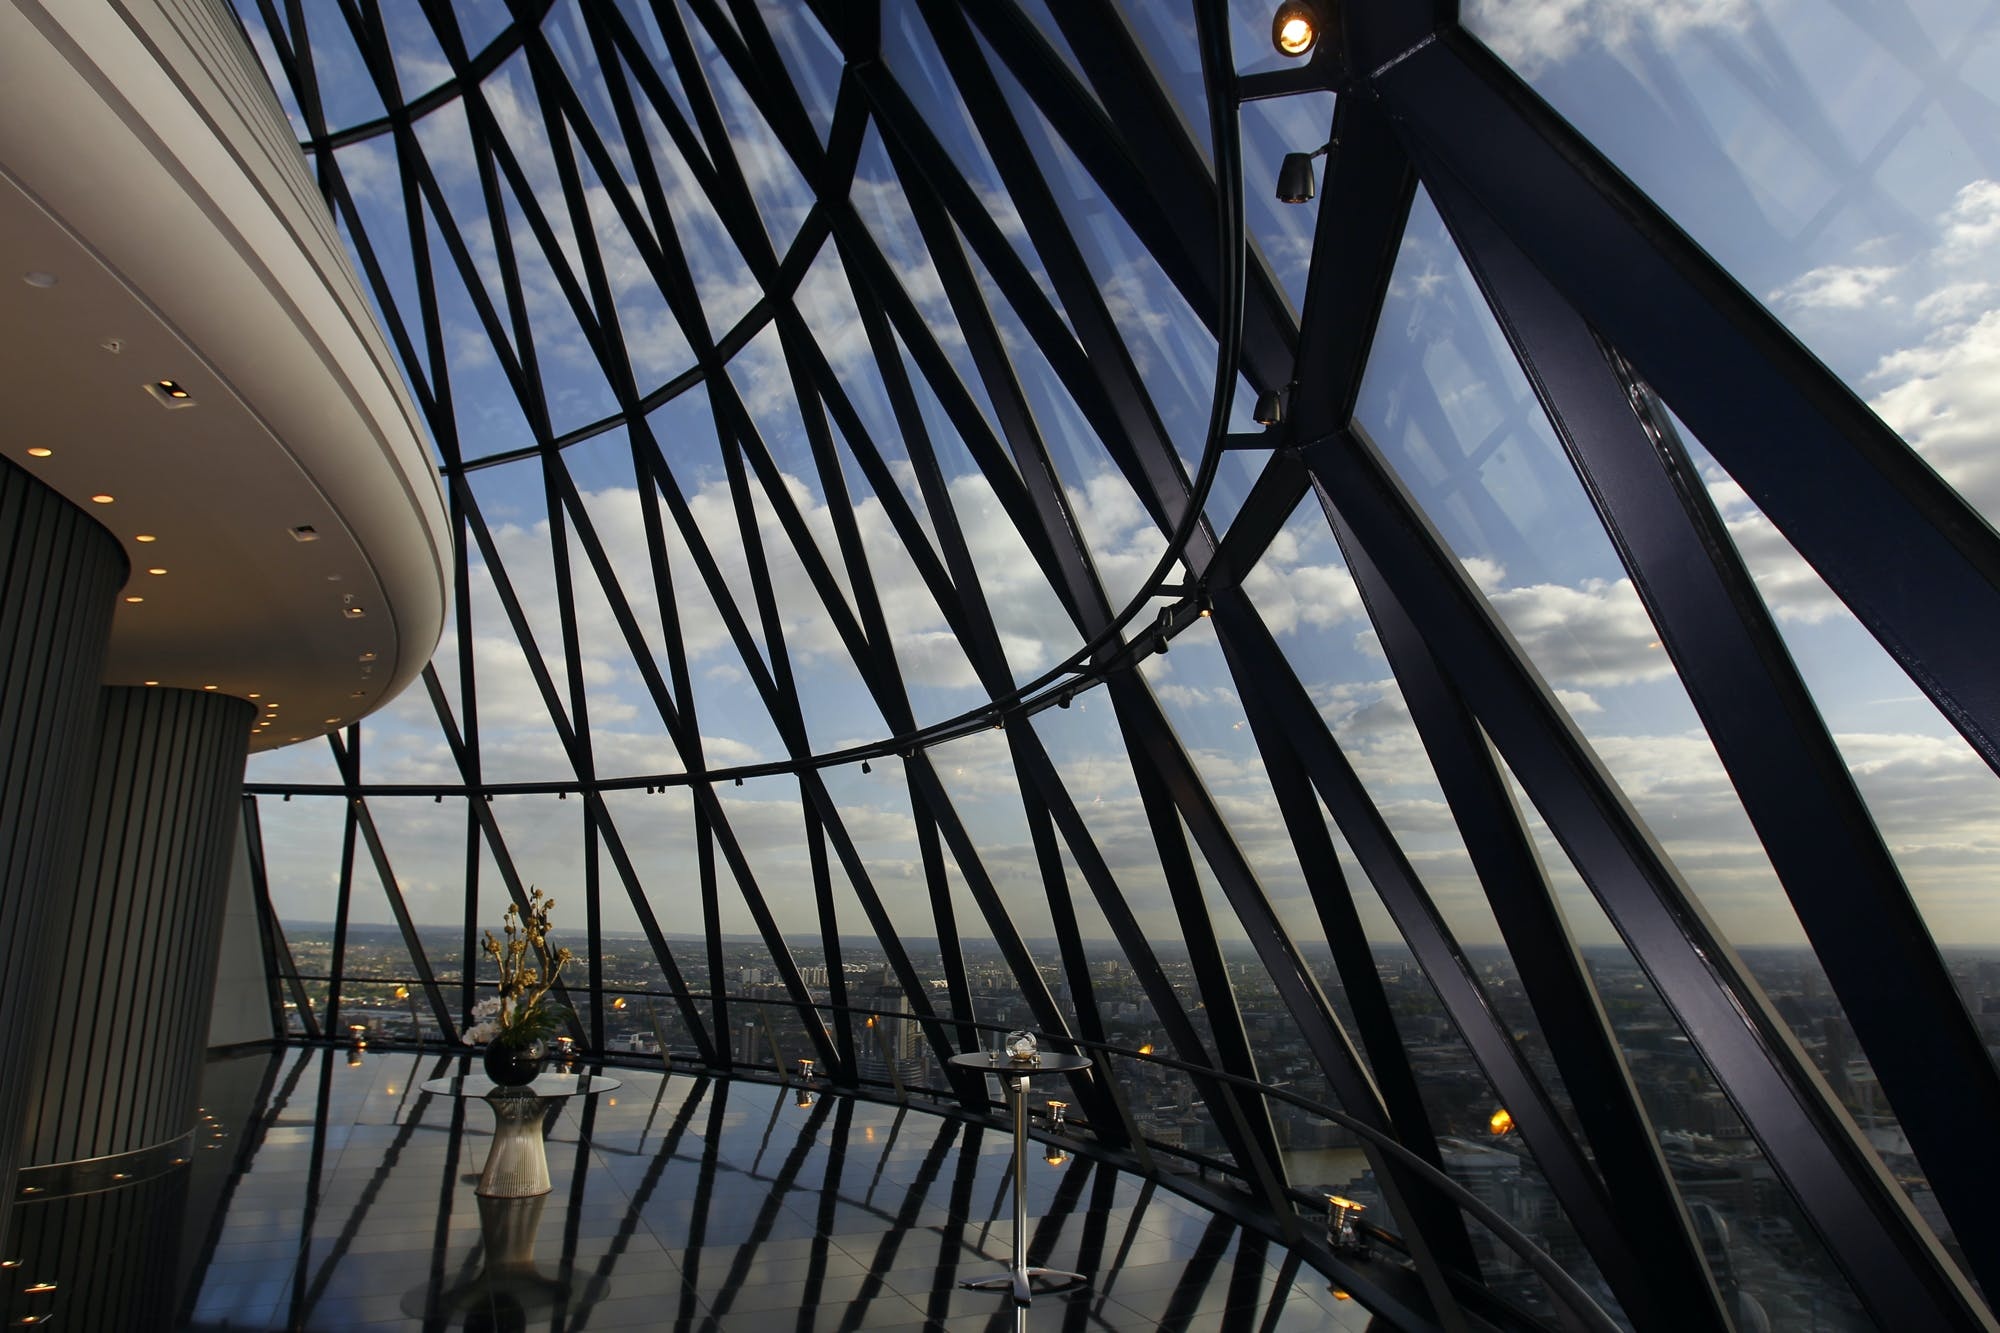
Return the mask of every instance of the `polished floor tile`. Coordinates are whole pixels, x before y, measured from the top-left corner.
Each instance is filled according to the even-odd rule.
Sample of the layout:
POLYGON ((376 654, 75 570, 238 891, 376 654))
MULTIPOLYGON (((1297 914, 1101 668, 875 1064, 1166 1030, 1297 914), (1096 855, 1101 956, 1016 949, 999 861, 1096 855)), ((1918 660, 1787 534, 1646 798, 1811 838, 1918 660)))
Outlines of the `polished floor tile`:
MULTIPOLYGON (((728 1080, 615 1069, 620 1089, 552 1104, 544 1121, 552 1191, 534 1199, 482 1200, 474 1192, 494 1129, 485 1103, 422 1091, 425 1080, 459 1071, 456 1057, 293 1049, 211 1062, 204 1096, 216 1122, 191 1173, 158 1189, 174 1280, 127 1299, 95 1301, 91 1264, 56 1248, 57 1211, 17 1208, 16 1235, 70 1284, 36 1308, 62 1326, 236 1330, 669 1329, 694 1333, 896 1330, 1240 1330, 1365 1329, 1370 1315, 1290 1254, 1172 1192, 1079 1157, 1052 1169, 1036 1156, 1029 1179, 1030 1262, 1090 1275, 1077 1289, 1047 1292, 1018 1313, 1004 1294, 959 1285, 1006 1269, 1011 1243, 1010 1136, 923 1112, 826 1096, 801 1109, 792 1090, 728 1080)), ((62 1237, 79 1236, 76 1209, 106 1205, 73 1203, 60 1220, 62 1237)))

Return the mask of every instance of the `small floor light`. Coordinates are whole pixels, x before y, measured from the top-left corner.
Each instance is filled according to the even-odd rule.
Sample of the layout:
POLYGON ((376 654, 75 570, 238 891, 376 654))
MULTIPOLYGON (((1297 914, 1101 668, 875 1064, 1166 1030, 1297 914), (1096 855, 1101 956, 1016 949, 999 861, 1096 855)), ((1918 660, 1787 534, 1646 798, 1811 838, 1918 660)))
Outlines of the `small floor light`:
POLYGON ((1359 1230, 1359 1218, 1365 1207, 1362 1203, 1329 1193, 1326 1197, 1328 1203, 1327 1240, 1335 1252, 1355 1254, 1366 1251, 1366 1243, 1359 1230))

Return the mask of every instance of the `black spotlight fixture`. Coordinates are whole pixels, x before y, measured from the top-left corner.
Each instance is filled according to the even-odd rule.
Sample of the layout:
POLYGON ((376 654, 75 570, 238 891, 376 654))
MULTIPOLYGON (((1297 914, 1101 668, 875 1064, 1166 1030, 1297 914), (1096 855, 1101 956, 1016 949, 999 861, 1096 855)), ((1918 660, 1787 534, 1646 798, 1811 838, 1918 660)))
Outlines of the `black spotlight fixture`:
MULTIPOLYGON (((1283 400, 1279 390, 1269 389, 1258 394, 1253 411, 1253 420, 1261 426, 1274 426, 1280 424, 1283 419, 1283 400)), ((1310 188, 1310 171, 1308 167, 1308 188, 1310 188)))
POLYGON ((872 768, 868 760, 864 760, 861 765, 861 773, 868 774, 872 772, 872 768))
POLYGON ((1309 0, 1282 0, 1275 11, 1272 26, 1272 41, 1279 54, 1291 57, 1309 55, 1321 35, 1322 21, 1318 7, 1309 0))
POLYGON ((1309 152, 1288 152, 1283 157, 1276 187, 1276 199, 1286 203, 1304 203, 1313 199, 1316 192, 1312 159, 1323 155, 1333 146, 1329 143, 1309 152))

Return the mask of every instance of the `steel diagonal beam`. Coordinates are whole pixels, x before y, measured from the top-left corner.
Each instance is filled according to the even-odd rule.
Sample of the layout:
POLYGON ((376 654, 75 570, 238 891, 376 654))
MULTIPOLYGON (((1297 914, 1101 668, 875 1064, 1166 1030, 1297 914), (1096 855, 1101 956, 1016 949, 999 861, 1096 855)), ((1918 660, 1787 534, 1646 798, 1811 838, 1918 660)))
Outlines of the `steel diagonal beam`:
POLYGON ((1615 543, 1820 960, 1976 1275, 1988 1290, 2000 1290, 2000 1221, 1985 1204, 2000 1175, 2000 1141, 1978 1127, 2000 1122, 2000 1080, 1902 875, 1672 423, 1651 394, 1471 201, 1448 186, 1435 194, 1615 543))
MULTIPOLYGON (((838 811, 816 772, 799 774, 804 796, 819 806, 821 817, 835 840, 851 882, 905 988, 915 995, 919 1014, 938 1049, 947 1053, 952 1049, 929 1010, 928 1002, 863 864, 851 845, 838 811)), ((565 478, 565 501, 611 607, 668 731, 680 746, 685 731, 610 564, 573 484, 565 478)), ((776 718, 782 715, 778 687, 754 652, 745 648, 747 632, 730 602, 718 568, 682 496, 662 486, 676 520, 738 644, 752 679, 776 718)), ((723 820, 721 806, 709 783, 690 783, 700 802, 707 802, 719 838, 778 967, 802 1013, 813 1009, 796 969, 741 855, 741 850, 723 820)), ((645 460, 654 482, 671 481, 658 447, 642 421, 634 424, 633 435, 647 445, 645 460)), ((830 1067, 835 1057, 816 1026, 810 1031, 830 1067)))
MULTIPOLYGON (((967 5, 966 13, 1021 85, 1212 334, 1218 330, 1214 312, 1220 309, 1216 191, 1212 171, 1183 117, 1163 91, 1122 16, 1109 5, 1068 4, 1051 7, 1050 13, 1098 96, 1085 89, 1016 4, 967 5)), ((1298 325, 1287 298, 1255 248, 1246 274, 1243 371, 1258 389, 1281 389, 1291 374, 1298 325)))
MULTIPOLYGON (((934 577, 927 562, 921 564, 927 583, 990 695, 997 695, 1011 684, 1012 675, 945 477, 883 305, 870 285, 851 283, 853 295, 892 410, 902 434, 902 442, 940 550, 943 569, 934 577)), ((927 536, 921 548, 928 554, 931 548, 927 536)), ((898 513, 904 504, 897 494, 898 513)))
MULTIPOLYGON (((1018 727, 1013 752, 1025 789, 1031 784, 1043 801, 1122 951, 1133 968, 1177 1056, 1185 1062, 1216 1068, 1216 1060, 1191 1020, 1121 889, 1041 742, 1031 727, 1018 727)), ((1248 1176, 1254 1149, 1232 1088, 1213 1079, 1190 1074, 1238 1165, 1248 1176)))
MULTIPOLYGON (((1027 782, 1018 782, 1050 914, 1049 925, 1057 941, 1077 1025, 1086 1041, 1104 1044, 1108 1037, 1095 1001, 1089 966, 1053 822, 1047 806, 1027 782)), ((1124 1099, 1117 1095, 1106 1068, 1100 1078, 1114 1117, 1104 1121, 1094 1107, 1090 1119, 1094 1135, 1112 1147, 1130 1147, 1142 1141, 1124 1099)), ((1020 726, 1009 735, 1010 751, 1018 751, 1020 726)))
POLYGON ((1059 597, 1067 588, 1065 572, 1052 549, 1038 538, 1037 502, 1021 478, 1005 443, 994 431, 935 338, 928 321, 910 297, 850 204, 835 221, 834 232, 845 268, 866 311, 865 295, 879 304, 1003 508, 1059 597))
POLYGON ((1352 567, 1367 559, 1423 636, 1451 683, 1484 727, 1715 1076, 1865 1304, 1883 1318, 1924 1320, 1939 1330, 1994 1327, 1847 1116, 1836 1107, 1803 1051, 1479 592, 1358 427, 1307 448, 1315 485, 1352 567))
MULTIPOLYGON (((1060 375, 1069 361, 1079 373, 1064 376, 1067 387, 1161 528, 1172 532, 1185 516, 1191 488, 1187 472, 1166 431, 1134 360, 1107 307, 1099 278, 1092 272, 1000 86, 954 0, 918 0, 934 38, 989 152, 1076 332, 1070 337, 1051 308, 1036 327, 1046 302, 1010 246, 1004 253, 974 244, 1005 291, 1010 284, 1001 275, 1009 268, 1022 269, 1008 297, 1060 375)), ((870 71, 865 86, 882 95, 876 106, 886 136, 922 157, 926 178, 969 237, 974 227, 999 233, 987 207, 965 208, 972 191, 910 114, 912 109, 885 71, 870 71)), ((1188 534, 1189 558, 1205 565, 1214 534, 1198 523, 1188 534)))
MULTIPOLYGON (((970 836, 946 794, 927 753, 918 754, 907 763, 913 788, 918 791, 959 863, 967 889, 984 916, 1005 961, 1009 965, 1040 1030, 1066 1042, 1071 1036, 1070 1026, 1057 1007, 1024 941, 1015 929, 970 836)), ((1089 1107, 1092 1123, 1115 1123, 1118 1116, 1099 1079, 1086 1070, 1067 1076, 1076 1095, 1089 1107)))
POLYGON ((905 767, 906 788, 909 793, 923 871, 940 950, 940 966, 944 973, 952 1014, 958 1022, 958 1040, 962 1048, 970 1051, 979 1045, 978 1031, 971 1026, 974 1016, 960 938, 937 823, 924 802, 913 771, 914 758, 905 767))
MULTIPOLYGON (((1050 263, 1069 316, 1081 332, 1075 336, 994 221, 990 211, 922 121, 921 115, 886 71, 872 68, 857 75, 884 130, 885 146, 935 259, 942 244, 956 248, 961 233, 1061 385, 1158 525, 1170 531, 1183 513, 1189 486, 1178 456, 1166 442, 1150 402, 1131 367, 1129 351, 1109 327, 1096 281, 1076 256, 1073 265, 1050 263), (1144 439, 1161 447, 1140 449, 1134 440, 1144 439), (926 212, 937 219, 924 227, 926 212)), ((1049 199, 1046 213, 1017 200, 1040 254, 1075 249, 1049 199)), ((1025 191, 1025 180, 1009 182, 1025 191)))
POLYGON ((243 834, 253 888, 253 900, 259 917, 260 931, 272 993, 273 1033, 282 1039, 287 1033, 288 1025, 284 1022, 278 984, 282 980, 290 991, 307 1038, 318 1038, 321 1034, 318 1018, 314 1015, 287 940, 270 899, 256 796, 246 794, 243 798, 244 824, 243 834))
POLYGON ((708 75, 688 36, 676 5, 655 4, 654 15, 716 173, 705 192, 709 203, 726 222, 746 261, 760 279, 768 279, 777 263, 752 192, 736 156, 735 142, 714 101, 708 75))
MULTIPOLYGON (((1597 1265, 1634 1319, 1674 1312, 1685 1297, 1652 1290, 1660 1272, 1648 1272, 1640 1254, 1649 1243, 1672 1244, 1676 1233, 1634 1234, 1627 1226, 1622 1195, 1616 1207, 1603 1179, 1571 1134, 1562 1115, 1485 993, 1485 988, 1352 767, 1265 626, 1245 604, 1232 598, 1223 611, 1232 648, 1253 672, 1257 685, 1243 696, 1261 709, 1278 701, 1290 719, 1285 734, 1452 1019, 1597 1265)), ((1676 1273, 1711 1286, 1698 1261, 1676 1273)), ((1371 582, 1361 584, 1371 614, 1383 596, 1371 582)), ((1467 757, 1456 751, 1432 756, 1436 769, 1467 757)), ((1373 580, 1373 567, 1351 555, 1357 578, 1373 580)), ((1718 1316, 1711 1298, 1707 1318, 1684 1327, 1715 1327, 1718 1316)), ((1679 1225, 1678 1209, 1669 1187, 1667 1225, 1679 1225)), ((1649 1202, 1660 1203, 1663 1180, 1655 1184, 1649 1202)), ((1580 1104, 1586 1121, 1597 1108, 1580 1104)))
MULTIPOLYGON (((686 730, 616 575, 615 569, 567 471, 559 477, 562 499, 609 606, 670 737, 686 764, 686 730)), ((697 803, 707 807, 713 830, 773 961, 799 1014, 804 1015, 815 1011, 788 947, 711 782, 697 781, 688 785, 697 803)), ((831 1067, 836 1056, 817 1022, 803 1024, 819 1058, 831 1067)))
POLYGON ((840 942, 839 927, 823 828, 815 812, 805 807, 803 814, 816 909, 818 913, 834 1028, 834 1041, 839 1060, 833 1072, 836 1080, 858 1087, 858 1068, 851 1014, 847 1010, 847 995, 840 942))
MULTIPOLYGON (((745 548, 750 559, 766 633, 766 648, 778 678, 765 698, 780 729, 793 731, 793 744, 803 747, 805 739, 770 585, 737 456, 722 422, 724 394, 711 394, 745 548)), ((558 455, 549 454, 547 471, 589 552, 598 579, 657 706, 686 762, 685 729, 675 708, 571 478, 558 455)), ((806 1015, 816 1012, 789 951, 734 837, 723 822, 720 801, 709 784, 696 784, 698 795, 713 803, 711 819, 752 913, 810 1039, 829 1067, 837 1060, 818 1021, 806 1022, 806 1015)), ((590 240, 594 235, 581 199, 583 186, 566 151, 554 155, 579 239, 579 255, 606 327, 615 336, 616 316, 602 262, 590 240)), ((628 415, 636 412, 638 395, 621 344, 613 338, 600 353, 600 363, 628 415)), ((561 78, 543 44, 531 41, 528 53, 546 106, 558 100, 551 80, 561 78)), ((586 122, 579 126, 586 143, 597 143, 586 122)))
POLYGON ((352 799, 343 801, 342 847, 335 910, 335 929, 329 956, 329 971, 325 1025, 330 1034, 338 1030, 341 998, 358 829, 357 815, 352 799))
MULTIPOLYGON (((1106 683, 1133 772, 1206 1015, 1211 1041, 1223 1071, 1257 1083, 1256 1063, 1182 827, 1183 815, 1191 826, 1202 816, 1199 810, 1182 808, 1180 799, 1206 797, 1186 790, 1189 770, 1163 755, 1143 727, 1166 725, 1156 712, 1149 723, 1143 686, 1133 672, 1115 673, 1106 683)), ((1260 1097, 1253 1101, 1232 1089, 1228 1104, 1239 1118, 1253 1154, 1236 1163, 1252 1180, 1287 1236, 1296 1234, 1297 1218, 1286 1197, 1286 1178, 1268 1103, 1260 1097)), ((1219 883, 1229 877, 1229 868, 1210 865, 1219 883)), ((1317 1034, 1307 1032, 1309 1045, 1317 1034)))
POLYGON ((1031 503, 1032 520, 1020 530, 1032 549, 1044 551, 1055 590, 1081 631, 1093 633, 1111 620, 1111 611, 1071 506, 1036 423, 1012 361, 959 243, 952 223, 936 200, 915 192, 907 199, 1000 423, 1002 437, 1031 503))
MULTIPOLYGON (((706 1048, 708 1043, 694 1007, 692 997, 675 963, 648 905, 635 893, 633 906, 669 982, 671 992, 697 1044, 706 1048)), ((475 791, 468 796, 470 818, 485 839, 511 897, 519 904, 526 902, 518 874, 490 806, 490 799, 475 791)), ((474 758, 458 730, 442 686, 432 665, 425 668, 425 684, 449 749, 463 773, 474 758)), ((637 881, 628 879, 628 888, 637 881)))
MULTIPOLYGON (((1135 771, 1151 775, 1160 795, 1186 823, 1217 882, 1329 1084, 1339 1091, 1343 1104, 1387 1131, 1390 1125, 1380 1094, 1313 976, 1281 922, 1157 704, 1135 673, 1122 673, 1109 683, 1133 754, 1135 771)), ((1408 1187, 1414 1183, 1398 1172, 1383 1176, 1399 1215, 1410 1219, 1404 1238, 1447 1325, 1459 1319, 1442 1268, 1478 1273, 1462 1223, 1408 1187)), ((1226 972, 1215 983, 1227 988, 1226 972)), ((1184 841, 1177 851, 1187 857, 1184 841)), ((1254 1080, 1254 1066, 1244 1072, 1254 1080)))
MULTIPOLYGON (((652 946, 694 1041, 707 1060, 726 1044, 721 1035, 727 1029, 717 1027, 714 1039, 700 1021, 689 987, 662 934, 646 897, 642 881, 600 791, 584 791, 585 809, 593 818, 638 919, 652 946)), ((602 1010, 602 980, 593 981, 592 993, 600 1002, 596 1009, 602 1010)))
POLYGON ((1598 1261, 1635 1327, 1663 1329, 1730 1328, 1728 1305, 1703 1261, 1702 1248, 1593 982, 1485 735, 1448 684, 1401 607, 1371 572, 1363 596, 1483 888, 1611 1198, 1626 1248, 1643 1270, 1640 1284, 1598 1261))
MULTIPOLYGON (((351 748, 341 742, 338 733, 329 733, 327 738, 339 770, 350 791, 348 803, 355 811, 360 830, 409 956, 438 1022, 442 1039, 447 1045, 457 1042, 456 1029, 395 877, 391 863, 365 798, 356 793, 361 780, 358 746, 351 748)), ((413 1041, 420 1039, 420 1033, 413 1033, 413 1041)))
POLYGON ((1454 177, 1575 309, 1632 363, 1989 764, 2000 771, 2000 593, 2000 536, 1936 473, 1660 210, 1476 40, 1448 30, 1372 77, 1371 85, 1432 170, 1454 177))
MULTIPOLYGON (((1226 593, 1216 598, 1218 640, 1238 687, 1257 747, 1304 875, 1368 1059, 1366 1071, 1340 1064, 1325 1075, 1339 1102, 1361 1116, 1379 1109, 1378 1124, 1412 1151, 1442 1170, 1435 1133, 1354 899, 1342 870, 1308 769, 1291 739, 1290 728, 1300 724, 1282 690, 1273 691, 1265 673, 1278 666, 1242 646, 1262 628, 1242 593, 1226 593)), ((1474 1273, 1476 1261, 1459 1212, 1406 1174, 1395 1183, 1403 1197, 1397 1208, 1452 1267, 1474 1273)), ((1397 1174, 1401 1169, 1393 1162, 1378 1164, 1377 1176, 1397 1174)))
MULTIPOLYGON (((861 470, 925 586, 959 638, 966 632, 965 612, 957 605, 959 590, 893 472, 802 317, 794 310, 785 310, 776 317, 781 333, 796 350, 791 363, 804 368, 805 375, 849 446, 849 452, 861 470)), ((885 383, 904 374, 900 363, 882 363, 878 357, 877 367, 885 383)), ((911 453, 907 420, 897 408, 897 424, 903 434, 906 455, 911 453)))
MULTIPOLYGON (((576 738, 501 558, 463 474, 450 478, 450 489, 456 493, 510 625, 567 757, 576 765, 576 738)), ((649 905, 637 891, 636 879, 627 881, 635 911, 655 951, 657 961, 671 978, 679 975, 649 905)), ((440 686, 433 691, 434 704, 438 705, 440 721, 453 741, 454 753, 463 753, 440 686)), ((488 831, 490 844, 498 833, 483 800, 475 800, 475 813, 488 831)), ((510 865, 502 868, 513 896, 524 912, 528 908, 510 865)), ((461 775, 471 782, 461 761, 461 775)), ((585 783, 585 790, 594 792, 595 788, 585 783)), ((495 843, 496 857, 501 852, 495 843)))
MULTIPOLYGON (((636 474, 644 479, 639 489, 648 553, 671 676, 673 697, 678 700, 688 735, 688 750, 683 760, 693 774, 707 771, 697 706, 665 542, 664 527, 659 507, 660 490, 646 474, 642 443, 636 433, 628 433, 636 474)), ((698 879, 702 907, 714 1029, 719 1034, 730 1032, 726 989, 716 982, 725 970, 714 837, 704 807, 697 803, 693 807, 698 879)), ((734 1055, 727 1042, 718 1042, 715 1053, 725 1066, 734 1055)))
MULTIPOLYGON (((776 718, 781 713, 777 687, 756 651, 704 535, 676 484, 648 424, 643 419, 632 422, 631 438, 643 448, 642 474, 645 484, 658 486, 674 517, 678 529, 741 656, 753 684, 776 718)), ((845 839, 840 817, 816 774, 801 772, 800 779, 805 798, 822 801, 822 815, 838 846, 846 846, 842 860, 874 929, 906 989, 918 990, 917 978, 862 865, 845 839)), ((606 586, 608 599, 670 735, 681 736, 685 730, 623 596, 612 579, 606 586)), ((611 566, 592 534, 592 558, 603 582, 611 566)), ((707 782, 690 783, 698 795, 714 799, 707 782)), ((741 855, 730 851, 735 845, 732 837, 725 847, 725 855, 741 855)), ((571 497, 576 511, 581 512, 580 500, 571 497)), ((710 808, 719 816, 719 801, 710 808)), ((587 528, 587 515, 579 524, 587 528)))

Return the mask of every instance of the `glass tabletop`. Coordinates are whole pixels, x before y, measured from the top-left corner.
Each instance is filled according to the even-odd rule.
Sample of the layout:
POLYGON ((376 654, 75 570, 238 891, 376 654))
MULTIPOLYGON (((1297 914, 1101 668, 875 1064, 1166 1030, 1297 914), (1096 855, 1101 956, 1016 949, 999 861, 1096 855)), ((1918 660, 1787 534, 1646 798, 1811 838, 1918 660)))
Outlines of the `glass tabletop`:
MULTIPOLYGON (((571 1074, 544 1072, 526 1087, 541 1098, 561 1098, 573 1096, 587 1096, 615 1090, 621 1086, 620 1080, 599 1074, 571 1074)), ((442 1095, 483 1098, 498 1090, 499 1086, 481 1072, 430 1079, 420 1085, 421 1091, 442 1095)))
POLYGON ((982 1070, 990 1073, 1023 1076, 1071 1072, 1090 1067, 1093 1062, 1088 1057, 1066 1052, 1042 1051, 1036 1060, 1018 1061, 1010 1059, 997 1052, 971 1051, 953 1055, 948 1062, 954 1066, 982 1070))

